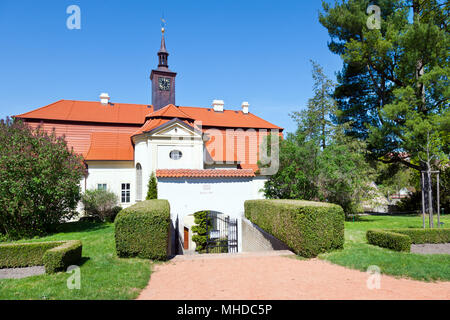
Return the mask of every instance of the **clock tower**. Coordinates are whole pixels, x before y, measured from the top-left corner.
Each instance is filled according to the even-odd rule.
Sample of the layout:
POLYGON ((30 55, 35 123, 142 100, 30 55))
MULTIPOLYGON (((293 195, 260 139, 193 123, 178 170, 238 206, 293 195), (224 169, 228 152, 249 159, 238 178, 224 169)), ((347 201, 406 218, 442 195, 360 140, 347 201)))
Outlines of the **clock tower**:
POLYGON ((166 49, 165 45, 165 41, 164 34, 165 30, 163 26, 162 31, 161 47, 158 53, 159 63, 157 69, 151 71, 150 77, 152 84, 152 103, 154 111, 156 111, 164 107, 169 104, 175 105, 175 81, 176 73, 169 70, 168 65, 168 58, 169 54, 166 49))

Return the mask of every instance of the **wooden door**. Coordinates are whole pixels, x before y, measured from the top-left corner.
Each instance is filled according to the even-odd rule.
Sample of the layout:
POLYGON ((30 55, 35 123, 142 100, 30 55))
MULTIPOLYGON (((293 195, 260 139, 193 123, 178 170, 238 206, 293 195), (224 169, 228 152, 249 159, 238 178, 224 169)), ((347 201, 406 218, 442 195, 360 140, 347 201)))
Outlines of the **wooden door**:
POLYGON ((184 249, 189 249, 189 229, 185 227, 184 228, 184 249))

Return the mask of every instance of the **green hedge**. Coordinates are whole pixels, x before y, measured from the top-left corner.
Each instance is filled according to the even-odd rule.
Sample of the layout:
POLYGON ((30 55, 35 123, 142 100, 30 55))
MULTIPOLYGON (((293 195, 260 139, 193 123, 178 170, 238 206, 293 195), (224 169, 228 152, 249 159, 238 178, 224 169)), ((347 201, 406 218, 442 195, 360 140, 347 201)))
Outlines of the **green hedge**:
POLYGON ((403 229, 376 229, 367 231, 366 236, 369 243, 374 245, 399 251, 405 251, 409 252, 411 244, 438 243, 450 243, 450 229, 448 228, 425 229, 413 228, 405 228, 403 229))
POLYGON ((402 229, 392 229, 388 231, 406 235, 410 237, 413 244, 436 243, 450 243, 450 228, 436 228, 432 229, 412 228, 406 228, 402 229))
POLYGON ((116 218, 115 223, 115 236, 116 252, 119 257, 137 257, 158 260, 166 260, 168 256, 169 235, 170 221, 170 208, 168 200, 147 200, 138 203, 121 211, 116 218))
POLYGON ((43 258, 44 265, 47 273, 54 273, 60 271, 65 270, 68 266, 76 264, 81 258, 82 254, 82 245, 81 241, 77 240, 73 240, 71 241, 67 241, 61 245, 46 251, 43 258))
POLYGON ((245 217, 267 232, 283 242, 297 254, 306 257, 312 257, 316 256, 320 253, 335 249, 342 248, 344 243, 344 213, 342 208, 338 205, 326 203, 308 201, 292 200, 247 200, 245 203, 245 217))
POLYGON ((72 264, 76 264, 81 259, 82 251, 82 246, 81 241, 75 240, 71 241, 58 241, 46 242, 24 243, 14 243, 0 244, 0 268, 11 268, 44 265, 47 273, 52 273, 63 270, 72 264))
POLYGON ((367 239, 369 244, 377 245, 384 248, 388 248, 397 251, 402 251, 409 252, 411 245, 411 238, 408 236, 403 234, 392 232, 385 230, 368 230, 366 234, 367 239))

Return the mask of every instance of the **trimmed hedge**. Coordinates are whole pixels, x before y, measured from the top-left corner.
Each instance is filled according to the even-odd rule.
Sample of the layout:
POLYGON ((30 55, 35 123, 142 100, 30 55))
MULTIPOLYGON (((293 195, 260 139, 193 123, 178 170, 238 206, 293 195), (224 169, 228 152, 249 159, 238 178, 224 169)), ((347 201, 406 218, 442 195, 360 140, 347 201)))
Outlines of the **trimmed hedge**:
POLYGON ((14 243, 0 244, 0 268, 11 268, 44 265, 47 273, 52 273, 63 270, 72 264, 76 263, 81 259, 82 251, 82 243, 78 240, 73 240, 69 241, 58 241, 46 242, 24 243, 14 243))
POLYGON ((366 234, 367 239, 370 244, 376 245, 384 248, 388 248, 397 251, 402 251, 409 252, 411 245, 411 238, 406 235, 398 233, 390 232, 386 230, 368 230, 366 234))
POLYGON ((115 222, 115 236, 116 252, 119 257, 136 257, 157 260, 166 260, 168 256, 170 222, 170 208, 168 200, 158 200, 148 200, 140 202, 132 206, 122 210, 117 216, 115 222))
POLYGON ((376 229, 367 231, 366 236, 368 243, 382 247, 398 251, 405 251, 409 252, 411 244, 438 243, 450 243, 450 228, 425 229, 413 228, 404 228, 402 229, 376 229))
POLYGON ((65 241, 62 245, 58 246, 46 251, 43 257, 44 265, 47 273, 54 273, 60 271, 65 270, 68 266, 76 264, 81 258, 82 254, 82 246, 81 241, 77 240, 70 241, 65 241))
POLYGON ((450 243, 450 228, 437 228, 433 229, 413 228, 415 229, 409 228, 405 228, 401 229, 393 229, 388 231, 406 235, 410 237, 413 244, 436 243, 450 243))
POLYGON ((297 254, 306 257, 313 257, 321 253, 334 249, 343 248, 344 240, 344 214, 343 209, 338 205, 318 202, 295 200, 247 200, 245 203, 245 217, 267 232, 283 242, 297 254))

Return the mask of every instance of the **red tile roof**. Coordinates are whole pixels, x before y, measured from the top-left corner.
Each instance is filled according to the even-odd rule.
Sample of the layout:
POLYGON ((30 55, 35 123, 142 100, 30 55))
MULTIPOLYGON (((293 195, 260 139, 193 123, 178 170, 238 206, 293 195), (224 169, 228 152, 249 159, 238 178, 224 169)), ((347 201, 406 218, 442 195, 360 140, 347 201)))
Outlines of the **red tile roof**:
POLYGON ((160 117, 167 118, 171 118, 190 119, 194 119, 189 115, 184 112, 178 107, 177 107, 172 104, 170 104, 165 107, 161 109, 154 112, 149 113, 146 117, 147 118, 156 118, 160 117))
POLYGON ((251 113, 245 114, 241 111, 227 110, 221 112, 217 112, 210 108, 186 107, 169 105, 155 112, 152 106, 136 104, 110 103, 106 106, 98 102, 67 100, 61 100, 47 106, 22 114, 16 116, 17 118, 28 119, 51 120, 78 122, 93 122, 106 123, 129 124, 144 124, 147 117, 176 117, 201 121, 203 126, 217 127, 248 128, 283 129, 251 113))
POLYGON ((130 134, 118 133, 99 132, 91 133, 91 144, 88 152, 85 158, 87 160, 134 160, 134 150, 130 140, 130 134))
POLYGON ((253 169, 197 169, 157 169, 156 172, 156 176, 162 178, 162 177, 169 178, 187 177, 190 178, 201 178, 236 177, 254 177, 255 175, 253 169))
POLYGON ((107 123, 128 124, 143 124, 147 114, 154 109, 150 106, 134 104, 116 103, 104 105, 99 102, 80 101, 68 100, 61 100, 51 104, 17 116, 17 118, 30 119, 51 120, 107 123))
MULTIPOLYGON (((232 161, 240 164, 240 168, 257 170, 256 162, 258 158, 259 148, 266 133, 258 129, 283 129, 251 113, 245 114, 241 111, 227 110, 218 113, 211 108, 181 107, 169 105, 153 113, 153 106, 133 104, 113 103, 104 106, 99 102, 61 100, 47 106, 16 116, 29 122, 45 122, 49 127, 66 125, 71 127, 65 129, 66 137, 71 147, 77 150, 81 150, 86 160, 133 160, 134 154, 131 137, 157 128, 176 118, 190 126, 202 125, 202 131, 212 138, 204 143, 208 152, 208 156, 216 162, 232 161), (233 150, 228 146, 231 139, 232 140, 233 150), (255 131, 245 129, 256 129, 255 131)), ((213 174, 219 174, 220 171, 215 170, 213 174)), ((233 174, 227 170, 226 174, 233 174)), ((243 170, 239 170, 240 175, 243 170)))

